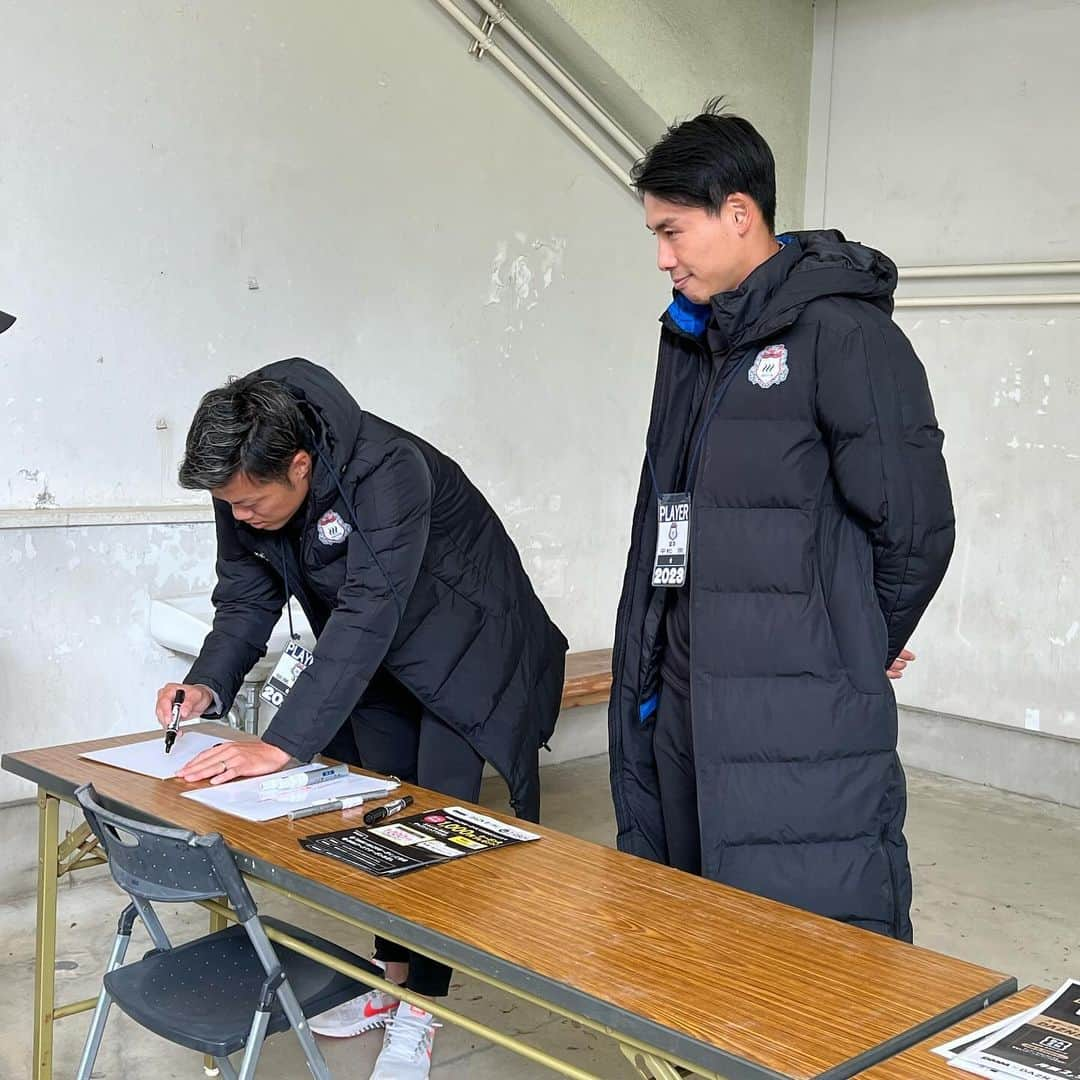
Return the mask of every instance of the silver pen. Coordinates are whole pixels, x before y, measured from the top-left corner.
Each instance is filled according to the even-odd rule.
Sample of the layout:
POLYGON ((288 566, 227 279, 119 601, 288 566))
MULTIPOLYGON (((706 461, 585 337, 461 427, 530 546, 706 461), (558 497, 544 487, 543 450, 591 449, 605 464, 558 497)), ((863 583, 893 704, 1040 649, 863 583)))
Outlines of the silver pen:
POLYGON ((342 810, 350 809, 361 805, 366 801, 383 798, 391 794, 396 790, 398 785, 357 795, 343 797, 316 804, 289 812, 288 819, 293 821, 312 816, 342 810))

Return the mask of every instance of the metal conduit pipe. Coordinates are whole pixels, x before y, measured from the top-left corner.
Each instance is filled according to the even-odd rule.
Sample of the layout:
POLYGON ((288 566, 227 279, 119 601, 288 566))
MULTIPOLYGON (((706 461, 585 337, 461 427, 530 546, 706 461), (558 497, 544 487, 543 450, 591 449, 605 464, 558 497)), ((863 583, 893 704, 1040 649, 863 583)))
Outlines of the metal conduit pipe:
MULTIPOLYGON (((628 135, 578 86, 576 82, 530 38, 495 0, 473 0, 490 19, 493 26, 498 26, 580 107, 623 149, 637 159, 646 151, 628 135)), ((488 53, 533 97, 616 177, 630 187, 628 172, 601 147, 525 72, 494 43, 490 33, 475 24, 450 0, 433 0, 472 36, 483 52, 488 53)), ((898 268, 899 281, 965 278, 1002 278, 1080 275, 1080 261, 917 266, 898 268)), ((898 298, 895 307, 950 307, 1071 305, 1080 303, 1080 293, 1016 294, 898 298)))
POLYGON ((433 0, 436 4, 448 14, 482 46, 483 50, 495 60, 533 97, 626 187, 631 189, 631 182, 627 170, 609 154, 559 105, 524 71, 492 41, 491 37, 475 24, 450 0, 433 0))
POLYGON ((501 5, 491 0, 474 0, 478 5, 507 36, 519 47, 579 106, 617 143, 629 154, 636 159, 644 156, 645 150, 603 111, 567 73, 523 31, 501 5))
POLYGON ((1080 293, 1040 294, 998 294, 955 296, 900 297, 893 302, 896 308, 972 307, 1031 306, 1073 305, 1080 304, 1080 293))
POLYGON ((988 264, 921 266, 899 268, 899 280, 939 279, 967 277, 1014 277, 1080 275, 1080 262, 1061 261, 1063 262, 1037 262, 1006 264, 988 264))

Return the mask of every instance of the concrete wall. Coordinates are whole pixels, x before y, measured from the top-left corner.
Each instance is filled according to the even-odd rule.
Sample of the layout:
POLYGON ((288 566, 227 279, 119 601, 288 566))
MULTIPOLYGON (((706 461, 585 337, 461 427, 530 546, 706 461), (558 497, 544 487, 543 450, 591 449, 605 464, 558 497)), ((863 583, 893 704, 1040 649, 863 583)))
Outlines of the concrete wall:
MULTIPOLYGON (((371 5, 267 3, 98 6, 69 2, 11 7, 0 43, 0 94, 5 102, 0 298, 20 319, 0 343, 0 556, 4 603, 0 611, 0 748, 7 750, 147 727, 155 688, 185 667, 148 638, 150 598, 208 588, 212 580, 212 526, 170 520, 170 504, 207 505, 174 485, 185 429, 201 393, 226 378, 282 356, 300 354, 330 365, 366 407, 418 431, 457 458, 504 517, 537 588, 576 649, 609 645, 648 408, 659 312, 667 297, 638 205, 494 65, 469 58, 464 35, 428 0, 406 0, 389 12, 371 5), (91 508, 94 525, 62 528, 69 508, 91 508)), ((0 773, 0 801, 28 796, 30 786, 0 773)))
POLYGON ((705 100, 723 93, 734 110, 749 118, 770 143, 777 161, 778 205, 778 228, 798 228, 802 218, 809 106, 808 92, 813 48, 813 3, 809 0, 685 0, 679 4, 663 0, 529 0, 550 6, 619 74, 666 123, 696 115, 705 100))
MULTIPOLYGON (((1080 152, 1075 137, 1080 74, 1074 61, 1080 30, 1080 6, 1063 0, 1030 5, 998 0, 939 0, 898 4, 884 0, 843 0, 819 4, 806 221, 825 222, 890 254, 901 265, 991 263, 1080 259, 1080 202, 1075 194, 1080 152)), ((1076 424, 1080 395, 1075 359, 1080 332, 1080 308, 1070 307, 944 307, 897 315, 926 363, 945 439, 958 516, 958 546, 946 583, 912 642, 920 660, 897 688, 900 699, 914 707, 1077 739, 1080 735, 1077 677, 1080 672, 1080 439, 1076 424)), ((954 294, 990 291, 1080 292, 1080 277, 989 282, 962 278, 936 290, 954 294)), ((922 741, 941 760, 949 757, 951 741, 937 728, 922 741)), ((1041 752, 1055 758, 1069 751, 1068 744, 1046 739, 1041 752)), ((1002 783, 1002 770, 984 769, 982 779, 1002 783)), ((931 291, 911 284, 900 295, 931 291)), ((1018 779, 1004 785, 1034 791, 1018 779)))
MULTIPOLYGON (((466 36, 428 0, 404 0, 391 12, 370 4, 255 2, 99 5, 62 0, 48 5, 10 5, 0 43, 0 93, 7 106, 1 151, 0 306, 20 316, 0 345, 0 547, 0 750, 55 743, 147 727, 155 688, 187 665, 149 639, 151 599, 209 588, 214 541, 206 499, 179 490, 173 482, 186 428, 200 394, 228 377, 284 355, 303 354, 334 369, 366 407, 412 428, 457 457, 507 522, 540 594, 577 649, 609 646, 646 421, 659 314, 668 297, 637 203, 495 65, 468 57, 466 36)), ((808 71, 806 56, 770 95, 766 81, 732 77, 719 25, 708 24, 709 49, 700 50, 690 11, 678 25, 652 3, 629 12, 663 47, 633 46, 624 12, 609 4, 602 20, 586 19, 592 44, 625 59, 670 115, 692 112, 708 94, 725 89, 749 113, 777 117, 808 71)), ((555 742, 559 756, 603 749, 601 710, 576 710, 555 742)), ((800 140, 777 146, 792 190, 802 172, 800 140)), ((29 796, 29 785, 0 773, 0 803, 29 796)), ((783 32, 800 56, 808 52, 809 22, 783 32)), ((741 4, 744 30, 768 28, 741 4)))

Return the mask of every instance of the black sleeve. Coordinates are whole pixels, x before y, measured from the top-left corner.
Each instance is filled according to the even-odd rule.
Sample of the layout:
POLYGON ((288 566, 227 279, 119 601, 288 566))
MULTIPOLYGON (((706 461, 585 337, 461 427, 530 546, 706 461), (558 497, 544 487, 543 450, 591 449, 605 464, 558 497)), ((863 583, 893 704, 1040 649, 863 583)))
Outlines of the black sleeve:
POLYGON ((313 663, 302 673, 262 738, 301 760, 308 760, 327 745, 357 704, 374 673, 381 664, 398 629, 400 617, 415 584, 427 545, 432 499, 431 476, 423 456, 415 446, 403 440, 358 482, 353 499, 355 518, 364 534, 353 531, 347 539, 346 578, 338 593, 335 607, 315 647, 313 663))
POLYGON ((874 583, 888 632, 888 664, 892 663, 909 638, 943 578, 952 553, 955 532, 952 500, 942 449, 943 435, 938 426, 924 368, 903 333, 891 321, 858 326, 837 340, 829 341, 825 333, 819 343, 817 402, 819 423, 829 446, 834 476, 843 499, 869 532, 874 554, 874 583))
POLYGON ((286 598, 282 580, 266 561, 254 555, 240 544, 229 504, 214 500, 217 539, 216 584, 212 597, 215 612, 213 626, 184 681, 189 684, 203 684, 216 693, 222 703, 222 714, 210 709, 204 716, 216 718, 229 710, 246 674, 265 653, 267 642, 282 612, 286 598))

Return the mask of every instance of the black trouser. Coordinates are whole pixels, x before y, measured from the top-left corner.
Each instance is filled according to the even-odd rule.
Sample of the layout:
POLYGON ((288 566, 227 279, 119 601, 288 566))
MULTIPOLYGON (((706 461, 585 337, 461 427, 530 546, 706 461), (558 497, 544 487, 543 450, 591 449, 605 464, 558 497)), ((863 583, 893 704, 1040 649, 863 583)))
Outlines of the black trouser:
MULTIPOLYGON (((433 790, 457 800, 476 802, 479 795, 484 761, 463 738, 427 710, 391 676, 379 670, 347 723, 325 750, 326 754, 379 773, 396 775, 400 780, 433 790)), ((417 993, 435 998, 447 995, 452 972, 449 967, 395 943, 375 937, 375 958, 383 962, 409 962, 407 988, 417 993)))
POLYGON ((661 689, 654 727, 653 740, 669 865, 700 876, 702 865, 690 700, 670 684, 664 683, 661 689))

